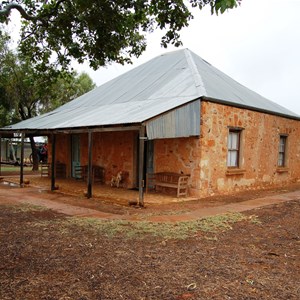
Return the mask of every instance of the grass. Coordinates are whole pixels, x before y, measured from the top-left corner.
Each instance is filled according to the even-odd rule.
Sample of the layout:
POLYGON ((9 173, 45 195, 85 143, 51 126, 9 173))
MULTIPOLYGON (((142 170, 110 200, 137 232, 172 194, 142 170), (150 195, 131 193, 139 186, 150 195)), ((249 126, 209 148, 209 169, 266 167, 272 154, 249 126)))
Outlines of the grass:
MULTIPOLYGON (((1 172, 20 172, 20 166, 6 165, 1 165, 1 172)), ((32 167, 24 167, 24 171, 31 171, 32 169, 32 167)))
MULTIPOLYGON (((260 224, 258 217, 253 215, 248 217, 240 213, 229 213, 225 214, 208 217, 197 220, 171 223, 167 222, 161 223, 157 222, 141 221, 114 220, 106 221, 95 218, 69 217, 50 220, 33 220, 32 225, 45 227, 49 226, 58 225, 61 233, 66 234, 73 231, 75 225, 84 230, 90 230, 98 234, 104 235, 109 238, 117 236, 122 236, 129 239, 134 238, 143 238, 148 235, 165 239, 185 239, 194 236, 200 232, 212 234, 232 229, 233 224, 243 221, 247 221, 256 224, 260 224)), ((47 210, 48 209, 37 205, 26 204, 23 204, 15 206, 9 206, 16 212, 23 212, 47 210)), ((211 238, 211 240, 216 240, 216 238, 211 238)))
POLYGON ((247 217, 239 213, 231 213, 229 214, 219 215, 198 220, 172 223, 159 223, 144 221, 133 222, 121 220, 107 221, 91 218, 69 218, 67 226, 81 226, 90 230, 94 230, 109 237, 112 237, 118 235, 122 235, 127 238, 135 238, 144 237, 145 235, 149 235, 166 239, 185 239, 194 235, 199 232, 214 233, 232 229, 233 224, 247 219, 247 217))
POLYGON ((13 212, 17 213, 21 212, 24 213, 34 211, 45 211, 49 209, 47 208, 42 206, 30 204, 21 204, 19 205, 2 205, 5 207, 9 208, 13 210, 13 212))

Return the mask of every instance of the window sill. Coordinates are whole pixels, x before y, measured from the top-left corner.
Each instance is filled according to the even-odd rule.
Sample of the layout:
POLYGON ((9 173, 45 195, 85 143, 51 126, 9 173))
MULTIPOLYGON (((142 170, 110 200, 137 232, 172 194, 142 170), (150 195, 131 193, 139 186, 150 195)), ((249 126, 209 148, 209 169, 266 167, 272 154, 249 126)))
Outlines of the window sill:
POLYGON ((277 167, 276 172, 279 173, 285 173, 289 171, 289 168, 287 167, 277 167))
POLYGON ((227 176, 236 175, 243 175, 246 171, 245 169, 235 168, 230 168, 226 170, 226 174, 227 176))

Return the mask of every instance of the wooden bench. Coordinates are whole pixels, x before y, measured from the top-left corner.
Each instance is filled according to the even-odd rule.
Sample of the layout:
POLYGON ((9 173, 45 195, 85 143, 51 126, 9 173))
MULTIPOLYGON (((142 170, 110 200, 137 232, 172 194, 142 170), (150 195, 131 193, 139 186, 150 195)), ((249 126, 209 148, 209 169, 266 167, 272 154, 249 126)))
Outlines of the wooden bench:
MULTIPOLYGON (((56 175, 55 173, 56 178, 66 178, 66 165, 62 163, 57 162, 55 166, 56 171, 56 175)), ((52 173, 51 168, 51 164, 42 164, 41 167, 41 177, 50 177, 52 173)))
POLYGON ((156 190, 157 187, 161 187, 172 188, 176 189, 177 193, 177 197, 185 196, 186 198, 187 194, 189 175, 173 173, 169 172, 160 172, 158 173, 153 173, 147 174, 147 178, 146 193, 148 192, 148 189, 152 189, 156 190))
POLYGON ((41 177, 48 177, 50 176, 49 171, 49 164, 42 164, 41 167, 41 177))
MULTIPOLYGON (((92 168, 92 178, 93 182, 95 182, 97 181, 101 183, 104 183, 105 177, 105 170, 103 167, 95 165, 93 165, 92 168)), ((86 165, 82 165, 84 166, 75 166, 75 178, 78 179, 87 180, 88 176, 88 166, 86 165)))

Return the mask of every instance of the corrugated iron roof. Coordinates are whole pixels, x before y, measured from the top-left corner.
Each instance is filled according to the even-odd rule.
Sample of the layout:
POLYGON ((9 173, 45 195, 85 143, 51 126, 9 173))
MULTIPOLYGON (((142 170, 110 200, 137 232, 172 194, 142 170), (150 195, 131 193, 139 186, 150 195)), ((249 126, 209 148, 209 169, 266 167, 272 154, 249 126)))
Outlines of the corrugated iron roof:
POLYGON ((237 82, 208 63, 188 49, 184 49, 161 55, 106 83, 49 113, 18 123, 9 127, 13 130, 34 129, 48 130, 79 127, 141 123, 165 112, 201 97, 205 97, 211 100, 221 101, 228 104, 246 107, 294 118, 300 118, 296 114, 250 90, 237 82))

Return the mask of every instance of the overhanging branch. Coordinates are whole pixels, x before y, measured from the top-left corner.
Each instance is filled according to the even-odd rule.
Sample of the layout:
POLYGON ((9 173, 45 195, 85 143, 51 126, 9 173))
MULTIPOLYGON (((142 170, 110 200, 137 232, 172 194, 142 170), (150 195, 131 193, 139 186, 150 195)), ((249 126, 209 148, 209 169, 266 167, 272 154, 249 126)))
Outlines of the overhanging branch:
POLYGON ((15 9, 18 10, 21 15, 24 19, 33 21, 38 20, 38 18, 34 16, 27 14, 27 13, 23 8, 22 6, 16 3, 13 2, 6 5, 5 8, 0 10, 0 16, 4 16, 8 17, 11 12, 11 10, 15 9))
POLYGON ((55 5, 50 11, 49 13, 44 16, 38 15, 40 16, 34 16, 27 13, 26 11, 20 4, 13 2, 6 4, 6 6, 2 9, 0 9, 0 16, 3 16, 8 17, 13 9, 14 9, 18 10, 22 17, 23 18, 26 20, 31 21, 35 21, 40 20, 41 22, 43 18, 48 16, 48 17, 52 15, 56 12, 57 12, 59 5, 65 1, 66 0, 58 0, 55 5))

